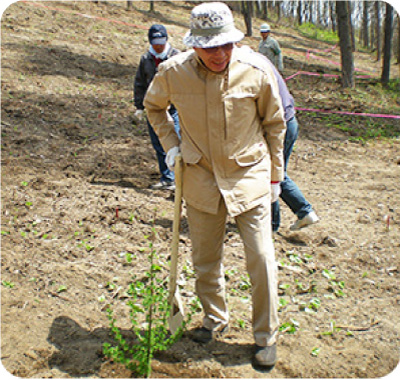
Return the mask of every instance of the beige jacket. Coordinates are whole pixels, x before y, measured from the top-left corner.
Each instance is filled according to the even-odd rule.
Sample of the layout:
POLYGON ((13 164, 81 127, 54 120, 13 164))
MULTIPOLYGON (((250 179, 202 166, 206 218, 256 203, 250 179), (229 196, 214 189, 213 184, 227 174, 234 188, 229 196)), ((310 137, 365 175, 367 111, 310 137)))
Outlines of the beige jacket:
POLYGON ((148 90, 144 102, 148 117, 165 150, 180 145, 184 163, 183 180, 183 196, 190 205, 202 211, 215 214, 222 196, 226 204, 229 214, 234 216, 258 206, 262 197, 270 193, 270 181, 280 181, 284 180, 283 144, 286 127, 277 83, 271 68, 263 60, 245 50, 234 47, 229 67, 222 73, 214 73, 206 68, 193 50, 175 56, 159 66, 159 70, 148 90), (175 132, 173 122, 167 111, 171 102, 177 108, 180 119, 181 135, 181 143, 175 132))

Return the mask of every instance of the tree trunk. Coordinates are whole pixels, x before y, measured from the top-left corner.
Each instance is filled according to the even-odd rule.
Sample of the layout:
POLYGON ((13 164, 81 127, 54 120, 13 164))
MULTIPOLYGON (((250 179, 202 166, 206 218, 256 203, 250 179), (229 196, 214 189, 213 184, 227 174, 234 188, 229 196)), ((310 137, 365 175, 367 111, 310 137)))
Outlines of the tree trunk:
POLYGON ((351 38, 351 47, 353 52, 357 51, 356 50, 355 34, 352 20, 352 16, 354 5, 354 3, 345 1, 348 11, 348 19, 349 27, 351 38))
POLYGON ((302 15, 303 11, 302 8, 302 2, 300 1, 299 0, 297 9, 298 23, 300 25, 302 25, 302 15))
POLYGON ((254 2, 255 8, 256 6, 255 12, 255 16, 258 18, 260 18, 261 12, 260 2, 259 1, 255 1, 257 2, 254 2))
POLYGON ((369 31, 368 27, 369 21, 369 2, 367 1, 363 1, 365 2, 362 2, 364 8, 363 9, 362 28, 363 42, 363 46, 367 48, 369 47, 369 31))
POLYGON ((314 5, 314 1, 310 1, 309 6, 310 4, 309 12, 310 10, 310 22, 315 25, 316 24, 315 21, 314 5))
POLYGON ((389 84, 390 74, 390 69, 391 49, 393 33, 393 7, 388 3, 386 3, 386 8, 384 38, 384 44, 383 55, 384 53, 383 62, 383 67, 382 71, 381 82, 385 85, 389 84))
POLYGON ((350 21, 349 12, 346 1, 336 0, 336 6, 337 18, 339 37, 339 41, 341 54, 342 76, 342 87, 354 87, 354 64, 352 46, 351 40, 350 21))
POLYGON ((282 14, 281 13, 281 1, 276 1, 277 17, 277 23, 279 23, 281 19, 282 14))
POLYGON ((332 31, 335 32, 336 32, 336 25, 337 27, 336 19, 334 15, 335 15, 335 2, 331 0, 329 8, 330 12, 330 16, 332 25, 332 31))
POLYGON ((264 0, 262 3, 262 17, 264 20, 268 20, 268 15, 267 0, 264 0))
POLYGON ((380 28, 381 21, 380 6, 379 1, 375 1, 375 5, 376 23, 376 43, 377 57, 377 61, 380 61, 381 57, 381 50, 382 52, 381 43, 381 26, 380 28))
POLYGON ((400 14, 399 12, 397 19, 398 27, 397 44, 397 64, 400 64, 400 14))
POLYGON ((244 1, 246 0, 242 1, 242 12, 244 16, 244 19, 246 27, 246 36, 252 36, 252 25, 253 5, 253 1, 244 1))
MULTIPOLYGON (((240 12, 241 12, 242 8, 242 2, 240 1, 227 1, 225 2, 233 11, 240 12)), ((194 6, 198 5, 198 3, 196 2, 189 2, 194 6)))

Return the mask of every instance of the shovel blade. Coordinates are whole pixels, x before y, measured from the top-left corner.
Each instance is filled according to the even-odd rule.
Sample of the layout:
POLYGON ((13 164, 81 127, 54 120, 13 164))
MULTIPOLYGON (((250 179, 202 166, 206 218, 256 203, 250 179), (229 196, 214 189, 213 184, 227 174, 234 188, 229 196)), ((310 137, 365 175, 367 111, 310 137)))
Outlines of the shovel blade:
POLYGON ((178 291, 178 289, 175 290, 174 296, 172 300, 171 305, 170 315, 168 321, 169 327, 172 334, 173 334, 182 326, 184 319, 184 314, 182 301, 180 295, 178 291))

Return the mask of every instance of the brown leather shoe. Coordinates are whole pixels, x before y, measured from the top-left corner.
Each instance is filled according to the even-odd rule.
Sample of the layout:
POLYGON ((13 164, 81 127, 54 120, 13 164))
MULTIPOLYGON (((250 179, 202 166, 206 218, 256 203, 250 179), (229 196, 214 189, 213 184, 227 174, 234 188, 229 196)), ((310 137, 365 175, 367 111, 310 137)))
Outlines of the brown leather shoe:
POLYGON ((265 347, 257 346, 256 344, 255 348, 254 363, 256 366, 265 367, 272 367, 276 364, 277 358, 277 348, 275 343, 274 345, 265 347))

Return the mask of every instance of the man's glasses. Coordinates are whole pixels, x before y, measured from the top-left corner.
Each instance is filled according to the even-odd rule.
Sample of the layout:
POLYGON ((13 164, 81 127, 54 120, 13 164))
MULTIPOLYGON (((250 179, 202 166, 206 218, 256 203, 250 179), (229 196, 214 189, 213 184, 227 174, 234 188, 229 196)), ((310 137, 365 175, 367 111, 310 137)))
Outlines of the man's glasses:
POLYGON ((227 52, 233 49, 233 43, 228 43, 226 44, 214 47, 207 48, 203 48, 204 51, 209 54, 213 54, 218 52, 220 48, 222 51, 227 52))

